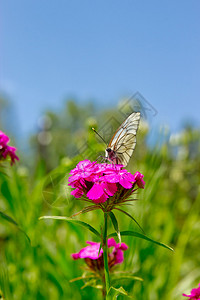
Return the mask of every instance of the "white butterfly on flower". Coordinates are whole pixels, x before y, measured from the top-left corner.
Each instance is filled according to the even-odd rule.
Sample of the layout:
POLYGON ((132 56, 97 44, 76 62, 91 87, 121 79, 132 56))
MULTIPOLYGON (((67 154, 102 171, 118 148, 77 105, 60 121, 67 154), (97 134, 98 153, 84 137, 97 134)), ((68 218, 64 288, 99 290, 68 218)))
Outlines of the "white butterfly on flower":
MULTIPOLYGON (((125 166, 127 166, 128 162, 131 157, 136 145, 136 134, 139 126, 140 118, 140 112, 134 112, 126 119, 116 131, 112 138, 111 139, 105 151, 105 157, 111 162, 115 164, 121 164, 125 166)), ((94 129, 93 130, 102 138, 94 129)))

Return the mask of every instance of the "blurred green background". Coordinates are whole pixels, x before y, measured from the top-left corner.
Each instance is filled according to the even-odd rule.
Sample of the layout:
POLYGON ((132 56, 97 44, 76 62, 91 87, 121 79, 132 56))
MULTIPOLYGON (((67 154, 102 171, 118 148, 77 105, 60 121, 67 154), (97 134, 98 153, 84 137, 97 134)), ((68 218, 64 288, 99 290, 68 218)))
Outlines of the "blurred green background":
MULTIPOLYGON (((97 240, 95 236, 81 227, 61 221, 44 220, 38 221, 39 216, 52 215, 70 216, 84 207, 84 202, 78 201, 70 195, 70 190, 67 185, 67 180, 70 171, 78 161, 89 158, 95 160, 105 147, 92 131, 91 126, 101 131, 103 124, 110 124, 110 128, 116 127, 115 121, 122 122, 124 118, 119 113, 119 106, 109 110, 97 110, 92 103, 80 106, 74 100, 67 100, 61 112, 47 111, 41 119, 38 132, 30 137, 30 148, 26 151, 17 151, 21 161, 11 168, 8 162, 1 165, 0 182, 0 211, 13 218, 20 226, 16 226, 4 218, 0 217, 0 287, 6 299, 14 299, 18 300, 33 299, 101 299, 101 291, 90 287, 81 289, 85 282, 79 281, 70 283, 71 279, 83 275, 84 260, 72 261, 71 254, 86 246, 85 241, 90 240, 97 240), (30 239, 30 244, 22 229, 30 239)), ((133 156, 128 166, 128 170, 134 174, 137 170, 143 174, 146 185, 144 190, 140 190, 138 194, 139 201, 134 202, 134 206, 127 206, 126 210, 137 219, 148 236, 154 239, 165 243, 174 248, 174 253, 143 240, 131 237, 123 237, 123 242, 128 243, 129 249, 125 253, 125 262, 117 269, 131 272, 135 275, 144 278, 143 282, 128 280, 115 283, 116 288, 122 285, 136 300, 157 300, 182 299, 182 293, 188 291, 197 284, 200 276, 199 230, 200 226, 199 210, 200 146, 199 140, 200 130, 188 126, 182 129, 179 134, 173 135, 165 128, 158 131, 153 143, 146 143, 151 129, 147 123, 141 122, 137 137, 137 145, 133 156)), ((103 214, 98 211, 82 215, 78 218, 91 224, 99 230, 103 214)), ((130 229, 139 231, 138 227, 127 217, 116 213, 121 230, 126 230, 130 229)), ((11 146, 18 145, 17 140, 7 129, 1 117, 1 128, 12 137, 11 146)), ((110 225, 109 233, 114 232, 110 225)), ((5 107, 1 101, 1 109, 5 107)))

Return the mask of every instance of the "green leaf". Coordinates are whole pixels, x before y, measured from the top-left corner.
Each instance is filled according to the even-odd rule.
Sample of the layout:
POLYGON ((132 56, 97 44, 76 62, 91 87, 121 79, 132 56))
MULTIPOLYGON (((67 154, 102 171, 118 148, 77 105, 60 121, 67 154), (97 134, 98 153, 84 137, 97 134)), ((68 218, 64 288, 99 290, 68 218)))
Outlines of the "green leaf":
POLYGON ((92 279, 88 281, 80 288, 83 289, 89 286, 94 287, 96 287, 96 279, 92 279))
POLYGON ((110 217, 114 228, 116 232, 120 245, 121 245, 121 237, 119 228, 117 220, 113 212, 110 211, 109 214, 110 217))
POLYGON ((15 225, 18 229, 19 230, 25 235, 29 242, 30 244, 31 242, 29 236, 27 235, 25 231, 21 229, 16 221, 11 217, 4 213, 0 211, 0 217, 1 217, 10 223, 15 225))
POLYGON ((113 298, 111 299, 116 299, 119 294, 124 295, 130 298, 133 298, 127 294, 129 293, 125 291, 123 287, 117 288, 113 288, 115 287, 111 286, 108 292, 108 296, 110 296, 113 298))
MULTIPOLYGON (((119 233, 122 235, 120 236, 133 236, 149 241, 163 247, 168 249, 172 251, 175 251, 171 247, 165 244, 154 240, 150 238, 143 234, 133 231, 123 231, 119 233)), ((113 237, 117 235, 116 233, 113 233, 109 235, 108 234, 108 238, 113 237)))
POLYGON ((115 209, 116 209, 127 215, 129 217, 135 222, 144 234, 145 234, 144 230, 142 228, 138 222, 137 222, 135 218, 125 211, 119 208, 115 207, 115 209))
POLYGON ((87 229, 93 233, 97 236, 100 237, 100 233, 93 227, 87 223, 79 220, 73 219, 68 217, 60 216, 43 216, 39 218, 39 220, 46 219, 62 220, 65 221, 74 223, 82 226, 87 229))
POLYGON ((71 283, 76 281, 89 279, 94 278, 95 278, 97 277, 93 275, 90 275, 86 276, 82 276, 74 278, 68 281, 71 283))
POLYGON ((100 253, 102 247, 102 243, 101 242, 99 247, 98 254, 99 257, 100 253))
POLYGON ((11 217, 0 211, 0 216, 7 221, 13 224, 18 227, 18 223, 13 219, 11 217))
POLYGON ((132 275, 130 275, 126 274, 128 275, 123 274, 125 275, 120 275, 120 278, 119 276, 111 280, 113 281, 111 282, 115 281, 113 282, 117 281, 118 282, 120 280, 126 279, 130 279, 139 281, 143 281, 143 279, 139 277, 132 275))

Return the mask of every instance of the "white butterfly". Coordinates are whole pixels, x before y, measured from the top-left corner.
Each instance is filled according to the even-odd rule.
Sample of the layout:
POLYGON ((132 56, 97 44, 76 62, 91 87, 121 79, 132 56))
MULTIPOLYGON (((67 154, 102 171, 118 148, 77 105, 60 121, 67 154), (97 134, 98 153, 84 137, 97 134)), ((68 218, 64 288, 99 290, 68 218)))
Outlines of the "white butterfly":
POLYGON ((105 155, 107 159, 115 164, 121 164, 125 166, 127 165, 135 148, 136 144, 136 134, 139 126, 140 118, 140 112, 134 112, 125 120, 117 130, 111 139, 106 150, 105 151, 106 155, 105 155))

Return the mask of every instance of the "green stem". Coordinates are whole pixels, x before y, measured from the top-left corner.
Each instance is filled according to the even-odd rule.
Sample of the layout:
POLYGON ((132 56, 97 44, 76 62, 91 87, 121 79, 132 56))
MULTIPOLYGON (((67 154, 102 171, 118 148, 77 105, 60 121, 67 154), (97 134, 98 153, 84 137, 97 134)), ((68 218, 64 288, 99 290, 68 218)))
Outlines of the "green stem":
POLYGON ((108 299, 107 296, 107 294, 110 288, 110 279, 109 275, 108 260, 108 254, 107 237, 107 230, 108 216, 107 212, 104 212, 104 226, 103 237, 102 246, 103 250, 104 264, 105 283, 106 287, 106 299, 108 299))

